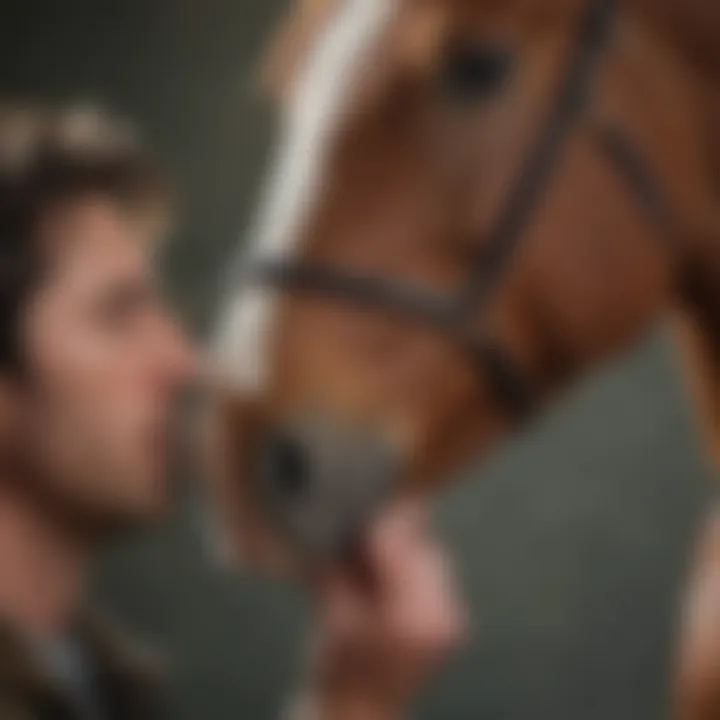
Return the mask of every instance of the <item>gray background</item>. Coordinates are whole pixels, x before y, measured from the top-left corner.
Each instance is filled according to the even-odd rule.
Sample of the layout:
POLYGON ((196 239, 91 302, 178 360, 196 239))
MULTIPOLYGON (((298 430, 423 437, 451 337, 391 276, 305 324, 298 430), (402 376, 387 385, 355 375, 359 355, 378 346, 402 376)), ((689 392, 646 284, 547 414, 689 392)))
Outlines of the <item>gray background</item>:
MULTIPOLYGON (((499 453, 444 500, 437 523, 457 556, 476 620, 473 642, 419 700, 418 718, 657 720, 668 713, 667 691, 678 603, 689 554, 710 486, 666 337, 661 331, 584 386, 527 435, 499 453)), ((182 231, 166 259, 173 295, 193 328, 202 332, 216 302, 218 273, 247 218, 272 131, 271 115, 253 90, 253 65, 265 34, 282 10, 280 0, 0 0, 0 94, 10 97, 98 100, 139 120, 178 182, 185 213, 182 231)), ((177 511, 162 530, 114 549, 100 573, 97 592, 131 625, 165 645, 175 658, 174 711, 176 718, 274 718, 294 681, 307 608, 288 588, 220 575, 206 566, 193 526, 193 492, 178 492, 177 511)))

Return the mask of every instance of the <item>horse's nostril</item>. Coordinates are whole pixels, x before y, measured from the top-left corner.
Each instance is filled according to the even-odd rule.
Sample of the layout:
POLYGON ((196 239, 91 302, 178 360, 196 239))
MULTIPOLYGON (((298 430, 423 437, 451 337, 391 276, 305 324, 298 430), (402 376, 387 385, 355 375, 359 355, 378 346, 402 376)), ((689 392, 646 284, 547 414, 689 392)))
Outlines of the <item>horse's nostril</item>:
POLYGON ((323 557, 342 551, 355 540, 368 520, 390 493, 396 474, 396 453, 379 435, 312 418, 269 427, 259 452, 255 486, 278 536, 292 543, 291 553, 298 553, 308 559, 323 557))
POLYGON ((292 499, 298 498, 306 493, 310 484, 311 460, 308 452, 300 441, 287 434, 278 434, 269 441, 266 449, 264 462, 267 475, 275 490, 292 499))

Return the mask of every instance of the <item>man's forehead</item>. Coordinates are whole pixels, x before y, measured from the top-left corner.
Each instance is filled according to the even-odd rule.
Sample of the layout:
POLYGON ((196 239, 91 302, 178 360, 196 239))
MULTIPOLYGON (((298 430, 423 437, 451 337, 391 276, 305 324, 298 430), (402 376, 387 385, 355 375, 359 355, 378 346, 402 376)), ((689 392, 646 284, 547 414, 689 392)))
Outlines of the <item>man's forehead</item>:
POLYGON ((112 273, 145 272, 150 260, 150 252, 153 246, 145 232, 122 207, 110 200, 99 197, 89 197, 69 204, 60 205, 50 210, 41 220, 38 237, 47 262, 47 270, 56 276, 69 272, 74 275, 94 275, 97 280, 112 273))
POLYGON ((62 252, 79 244, 94 244, 99 247, 115 244, 133 249, 152 250, 163 236, 157 229, 161 226, 143 213, 136 212, 114 198, 101 194, 91 193, 52 204, 38 218, 37 236, 44 250, 51 252, 62 252))

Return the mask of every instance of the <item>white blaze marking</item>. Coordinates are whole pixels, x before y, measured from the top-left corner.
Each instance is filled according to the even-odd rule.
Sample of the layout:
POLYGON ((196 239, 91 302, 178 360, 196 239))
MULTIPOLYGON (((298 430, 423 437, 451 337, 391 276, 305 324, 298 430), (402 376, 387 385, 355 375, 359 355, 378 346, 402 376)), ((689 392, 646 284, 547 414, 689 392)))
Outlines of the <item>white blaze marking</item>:
MULTIPOLYGON (((257 220, 245 256, 250 260, 260 258, 288 258, 297 253, 300 238, 310 212, 321 193, 329 143, 345 111, 356 80, 374 40, 391 15, 395 0, 342 0, 342 3, 312 50, 300 75, 285 117, 281 141, 262 197, 257 220)), ((224 310, 216 343, 216 356, 222 376, 236 388, 249 393, 260 391, 265 384, 272 350, 273 321, 277 313, 277 293, 268 289, 251 287, 235 290, 224 310)))

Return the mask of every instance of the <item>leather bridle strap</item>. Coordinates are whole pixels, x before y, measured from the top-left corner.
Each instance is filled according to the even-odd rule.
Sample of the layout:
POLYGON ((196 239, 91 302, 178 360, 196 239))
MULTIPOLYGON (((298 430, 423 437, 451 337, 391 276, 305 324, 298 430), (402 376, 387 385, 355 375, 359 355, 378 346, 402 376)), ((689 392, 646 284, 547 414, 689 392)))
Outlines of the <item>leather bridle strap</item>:
POLYGON ((636 145, 619 126, 606 122, 597 121, 591 124, 596 141, 617 174, 623 180, 658 237, 666 241, 671 251, 679 250, 675 245, 678 238, 677 218, 674 213, 672 204, 663 187, 661 187, 647 159, 643 157, 636 145))
POLYGON ((363 274, 320 263, 307 264, 275 261, 255 264, 249 276, 252 283, 263 286, 276 287, 289 291, 332 297, 339 301, 402 317, 410 318, 446 334, 455 342, 459 342, 488 375, 491 388, 512 416, 517 418, 528 416, 534 405, 534 393, 522 370, 502 346, 483 334, 464 330, 458 323, 457 298, 453 295, 436 292, 424 286, 407 281, 363 274))
MULTIPOLYGON (((537 391, 527 372, 503 346, 488 335, 475 329, 477 312, 489 303, 491 296, 507 273, 514 256, 561 160, 564 147, 583 115, 610 35, 617 0, 588 0, 588 6, 581 21, 577 43, 551 113, 519 174, 517 182, 488 240, 481 243, 482 253, 472 270, 467 284, 459 294, 444 294, 406 280, 367 275, 337 266, 272 259, 259 261, 247 268, 244 277, 249 283, 332 297, 338 300, 412 318, 447 334, 471 353, 479 368, 485 373, 498 400, 513 419, 521 420, 530 415, 538 403, 537 391)), ((621 133, 600 131, 600 146, 625 180, 640 207, 660 230, 666 231, 670 223, 669 206, 652 173, 635 148, 621 133)))
POLYGON ((573 129, 583 115, 610 36, 618 0, 589 0, 580 24, 577 41, 568 63, 568 71, 562 80, 556 100, 534 145, 520 170, 516 184, 487 239, 479 245, 482 253, 474 267, 461 301, 459 311, 468 322, 479 307, 485 305, 503 277, 516 251, 525 236, 525 232, 550 185, 551 179, 562 159, 563 151, 572 134, 573 129))

